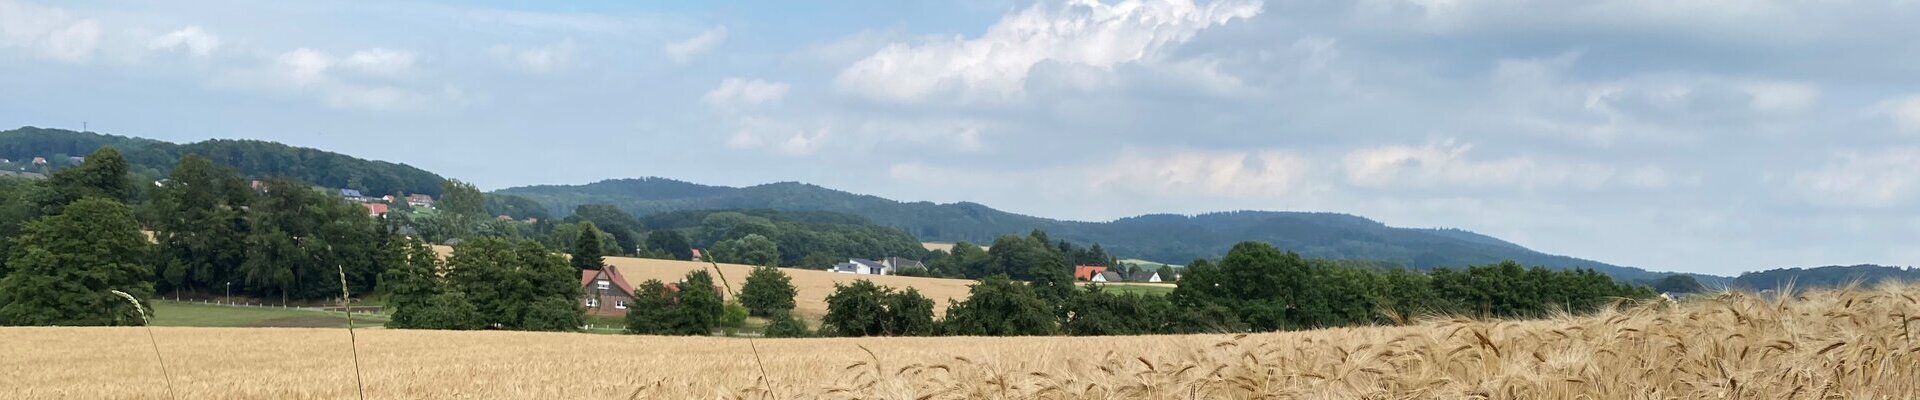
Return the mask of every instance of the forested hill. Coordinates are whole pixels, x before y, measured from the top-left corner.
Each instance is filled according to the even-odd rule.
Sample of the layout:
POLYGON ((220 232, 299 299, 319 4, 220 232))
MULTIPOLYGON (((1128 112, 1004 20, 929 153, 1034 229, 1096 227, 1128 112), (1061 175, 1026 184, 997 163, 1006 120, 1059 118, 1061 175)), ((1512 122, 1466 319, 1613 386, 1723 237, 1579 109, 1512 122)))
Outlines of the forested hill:
POLYGON ((127 158, 135 174, 149 178, 162 177, 184 154, 198 154, 222 165, 232 167, 248 177, 288 177, 323 186, 356 189, 371 195, 396 194, 400 193, 440 195, 443 177, 405 164, 367 160, 332 152, 255 140, 210 140, 188 144, 178 144, 154 140, 58 129, 24 127, 0 132, 0 157, 22 164, 35 157, 45 157, 54 168, 67 164, 69 156, 83 156, 103 146, 113 146, 127 158))
POLYGON ((1790 285, 1796 288, 1829 287, 1842 286, 1857 281, 1867 288, 1885 280, 1900 280, 1920 282, 1920 268, 1906 267, 1894 267, 1875 265, 1854 265, 1852 266, 1828 266, 1809 268, 1786 268, 1744 273, 1734 279, 1732 283, 1733 287, 1758 291, 1759 290, 1775 289, 1790 285))
POLYGON ((1626 280, 1654 279, 1665 275, 1641 269, 1537 252, 1502 240, 1465 231, 1399 228, 1351 215, 1323 213, 1244 211, 1196 215, 1148 215, 1105 222, 1060 221, 1005 212, 974 203, 937 204, 926 202, 902 202, 797 183, 776 183, 739 188, 702 185, 660 178, 610 180, 584 185, 548 185, 513 188, 497 191, 533 199, 560 215, 580 204, 612 204, 638 216, 668 211, 715 209, 769 209, 799 211, 829 211, 861 216, 883 225, 899 228, 928 241, 968 241, 987 244, 997 235, 1043 229, 1053 238, 1085 243, 1099 243, 1114 255, 1180 264, 1196 258, 1220 256, 1239 241, 1262 241, 1311 257, 1380 261, 1419 268, 1489 264, 1505 260, 1557 268, 1590 268, 1626 280))

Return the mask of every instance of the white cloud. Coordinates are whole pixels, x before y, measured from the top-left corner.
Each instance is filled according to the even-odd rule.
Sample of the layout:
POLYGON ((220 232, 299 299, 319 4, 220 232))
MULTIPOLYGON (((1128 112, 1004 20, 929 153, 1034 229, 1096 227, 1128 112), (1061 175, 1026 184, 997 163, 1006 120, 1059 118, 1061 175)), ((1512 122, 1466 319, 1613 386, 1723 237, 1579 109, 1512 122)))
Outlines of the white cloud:
POLYGON ((352 70, 371 75, 392 77, 407 74, 414 66, 415 55, 411 52, 381 48, 373 48, 354 52, 341 62, 341 66, 352 70))
POLYGON ((1920 94, 1883 101, 1875 106, 1876 113, 1886 115, 1896 128, 1903 132, 1910 133, 1920 133, 1920 94))
POLYGON ((677 64, 687 64, 694 58, 715 49, 726 41, 728 32, 725 26, 717 26, 685 40, 678 42, 671 43, 663 47, 662 52, 677 64))
POLYGON ((302 48, 286 52, 277 57, 276 61, 291 83, 297 86, 311 85, 328 79, 327 72, 336 62, 335 58, 326 52, 307 48, 302 48))
POLYGON ((1904 147, 1871 152, 1844 152, 1833 155, 1827 164, 1819 168, 1794 174, 1790 183, 1800 194, 1813 203, 1833 206, 1874 208, 1908 204, 1915 195, 1920 193, 1920 166, 1920 148, 1904 147))
POLYGON ((100 22, 91 18, 78 18, 64 10, 8 1, 0 1, 0 47, 12 47, 21 48, 48 59, 71 63, 83 63, 89 61, 100 43, 101 35, 100 22))
POLYGON ((1031 69, 1038 63, 1052 62, 1106 69, 1122 64, 1156 61, 1164 57, 1165 51, 1191 39, 1202 30, 1238 19, 1251 18, 1261 12, 1262 3, 1256 0, 1219 0, 1200 5, 1188 0, 1124 0, 1111 5, 1093 1, 1072 1, 1054 6, 1039 4, 1004 17, 978 38, 967 39, 960 37, 933 39, 917 45, 894 43, 842 70, 835 79, 838 88, 879 100, 913 103, 946 91, 957 92, 962 99, 996 100, 1018 97, 1031 69))
POLYGON ((1520 156, 1483 160, 1470 157, 1473 146, 1448 139, 1431 142, 1420 147, 1393 145, 1359 149, 1347 153, 1342 160, 1347 183, 1362 187, 1393 189, 1512 187, 1516 188, 1565 187, 1580 189, 1596 189, 1607 185, 1648 188, 1666 187, 1680 180, 1662 169, 1652 166, 1635 167, 1622 174, 1615 167, 1601 164, 1542 160, 1529 156, 1520 156))
POLYGON ((220 48, 222 44, 220 37, 205 30, 198 26, 189 26, 154 38, 148 42, 148 48, 154 50, 170 51, 185 47, 191 55, 203 57, 207 56, 220 48))
POLYGON ((490 54, 518 68, 537 74, 549 73, 567 67, 572 61, 575 46, 572 40, 564 40, 555 44, 531 48, 519 48, 502 45, 488 49, 490 54))
POLYGON ((1752 97, 1749 105, 1754 111, 1769 112, 1793 112, 1806 110, 1817 102, 1820 92, 1819 88, 1810 84, 1791 82, 1770 82, 1750 82, 1740 85, 1741 89, 1747 92, 1752 97))
POLYGON ((749 107, 764 104, 778 103, 784 98, 790 87, 787 83, 766 81, 758 79, 727 78, 718 86, 702 96, 702 102, 715 107, 749 107))

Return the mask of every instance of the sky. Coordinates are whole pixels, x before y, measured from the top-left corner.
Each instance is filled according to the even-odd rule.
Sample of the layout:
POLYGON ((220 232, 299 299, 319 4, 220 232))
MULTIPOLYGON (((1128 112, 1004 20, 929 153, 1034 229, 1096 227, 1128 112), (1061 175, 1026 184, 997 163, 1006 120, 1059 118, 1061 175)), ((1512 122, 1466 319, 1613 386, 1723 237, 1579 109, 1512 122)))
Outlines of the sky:
POLYGON ((1866 263, 1914 265, 1920 256, 1920 39, 1920 1, 1790 0, 1192 0, 708 2, 0 1, 0 125, 68 128, 183 142, 225 137, 269 140, 406 163, 490 189, 652 176, 731 186, 797 181, 906 201, 972 202, 1043 217, 1097 221, 1141 214, 1250 210, 1325 211, 1360 215, 1395 226, 1460 228, 1488 234, 1542 251, 1658 270, 1727 274, 1779 267, 1866 263))

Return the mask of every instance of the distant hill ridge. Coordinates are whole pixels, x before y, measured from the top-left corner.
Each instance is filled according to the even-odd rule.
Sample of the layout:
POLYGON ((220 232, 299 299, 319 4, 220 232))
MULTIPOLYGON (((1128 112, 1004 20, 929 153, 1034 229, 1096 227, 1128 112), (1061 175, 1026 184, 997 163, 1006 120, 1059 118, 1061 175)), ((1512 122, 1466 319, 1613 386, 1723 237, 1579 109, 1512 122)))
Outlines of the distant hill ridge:
POLYGON ((1796 288, 1829 287, 1841 286, 1858 282, 1864 287, 1870 287, 1881 282, 1891 280, 1900 280, 1912 282, 1920 282, 1920 268, 1884 266, 1869 264, 1846 266, 1827 266, 1808 268, 1784 268, 1744 273, 1734 278, 1731 284, 1733 288, 1759 291, 1782 288, 1790 285, 1796 288))
MULTIPOLYGON (((1347 214, 1306 212, 1234 211, 1192 215, 1150 214, 1102 222, 1065 221, 1004 212, 972 201, 946 204, 898 201, 795 182, 781 182, 742 187, 704 185, 663 178, 611 179, 586 185, 535 185, 495 191, 527 198, 558 215, 569 215, 575 205, 608 203, 641 217, 668 211, 732 209, 839 212, 865 218, 875 223, 900 229, 926 241, 988 243, 1001 234, 1046 230, 1053 238, 1082 243, 1098 243, 1117 256, 1175 264, 1223 255, 1232 244, 1247 240, 1262 241, 1311 257, 1382 262, 1418 268, 1485 264, 1508 260, 1557 268, 1591 268, 1626 280, 1648 280, 1667 274, 1571 257, 1540 253, 1503 240, 1463 230, 1402 228, 1347 214)), ((329 187, 353 188, 369 193, 440 193, 441 176, 404 164, 362 159, 326 151, 255 140, 211 140, 187 144, 59 129, 27 127, 0 132, 0 158, 17 159, 84 155, 103 146, 112 146, 124 153, 138 175, 158 180, 184 154, 199 154, 253 177, 285 176, 329 187)), ((1698 275, 1705 283, 1726 278, 1698 275)))
POLYGON ((209 158, 217 164, 232 167, 248 177, 288 177, 328 187, 356 189, 369 194, 394 194, 398 193, 439 195, 444 177, 404 164, 362 159, 337 153, 267 141, 217 139, 185 144, 178 144, 150 139, 29 126, 0 132, 0 158, 23 160, 34 157, 83 156, 105 146, 115 147, 127 159, 135 174, 154 179, 162 178, 183 155, 194 154, 209 158))
POLYGON ((1217 257, 1237 242, 1248 240, 1264 241, 1310 257, 1379 261, 1417 268, 1487 264, 1507 260, 1556 268, 1589 268, 1627 280, 1651 279, 1666 275, 1642 269, 1537 252, 1503 240, 1463 230, 1398 228, 1358 216, 1334 213, 1254 211, 1232 211, 1192 215, 1150 214, 1104 222, 1066 221, 1009 213, 971 202, 940 204, 928 202, 903 202, 794 182, 782 182, 742 187, 710 186, 657 177, 607 180, 583 185, 544 185, 510 188, 497 191, 534 200, 561 214, 581 204, 612 204, 638 216, 667 211, 710 209, 769 209, 795 211, 829 211, 861 216, 880 224, 899 228, 927 241, 988 243, 997 235, 1042 229, 1055 239, 1101 244, 1112 254, 1180 265, 1195 258, 1217 257))

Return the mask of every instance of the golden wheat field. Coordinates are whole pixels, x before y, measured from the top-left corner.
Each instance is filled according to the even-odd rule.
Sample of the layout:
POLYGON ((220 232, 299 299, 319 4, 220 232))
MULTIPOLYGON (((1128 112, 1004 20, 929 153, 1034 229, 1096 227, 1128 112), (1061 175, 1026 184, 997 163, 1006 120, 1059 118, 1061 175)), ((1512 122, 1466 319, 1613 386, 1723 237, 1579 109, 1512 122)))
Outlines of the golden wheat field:
MULTIPOLYGON (((935 302, 935 314, 944 314, 950 300, 965 300, 968 296, 972 280, 832 273, 827 271, 791 268, 781 268, 790 278, 797 291, 795 298, 796 306, 795 313, 816 322, 826 313, 825 298, 834 291, 836 282, 844 284, 863 279, 899 290, 914 288, 935 302)), ((617 267, 632 286, 637 287, 646 280, 655 279, 665 282, 677 282, 693 270, 707 270, 712 273, 714 263, 622 257, 604 257, 605 263, 617 267)), ((752 266, 733 264, 718 264, 734 293, 740 290, 752 266)), ((451 254, 451 247, 435 246, 435 251, 444 256, 451 254)), ((716 284, 720 283, 721 276, 714 276, 716 284)))
MULTIPOLYGON (((1920 399, 1920 342, 1913 337, 1920 325, 1920 287, 1890 286, 1873 290, 1822 291, 1794 298, 1764 299, 1746 295, 1723 295, 1677 304, 1632 305, 1587 316, 1518 322, 1433 319, 1408 326, 1356 328, 1268 334, 1123 337, 782 339, 677 338, 549 333, 364 330, 359 333, 359 354, 367 398, 742 398, 747 399, 876 398, 888 399, 1331 398, 1665 399, 1670 398, 1810 399, 1920 399)), ((157 328, 153 330, 173 383, 171 395, 146 333, 140 328, 0 328, 0 398, 255 398, 340 399, 356 397, 347 332, 339 329, 157 328)))

